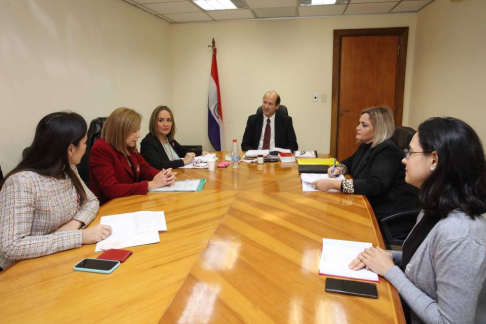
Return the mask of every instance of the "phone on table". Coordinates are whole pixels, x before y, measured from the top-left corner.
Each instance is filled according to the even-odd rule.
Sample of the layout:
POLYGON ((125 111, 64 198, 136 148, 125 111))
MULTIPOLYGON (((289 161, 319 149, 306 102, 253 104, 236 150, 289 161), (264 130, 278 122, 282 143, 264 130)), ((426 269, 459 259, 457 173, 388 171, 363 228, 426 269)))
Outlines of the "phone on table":
POLYGON ((120 261, 108 260, 96 259, 86 258, 74 266, 74 270, 78 271, 91 272, 108 274, 113 272, 120 264, 120 261))
POLYGON ((230 164, 227 162, 221 162, 217 164, 218 168, 225 168, 230 164))
POLYGON ((338 293, 356 296, 366 297, 373 298, 378 298, 378 294, 376 284, 347 280, 338 279, 332 278, 326 278, 326 285, 325 290, 328 292, 338 293))

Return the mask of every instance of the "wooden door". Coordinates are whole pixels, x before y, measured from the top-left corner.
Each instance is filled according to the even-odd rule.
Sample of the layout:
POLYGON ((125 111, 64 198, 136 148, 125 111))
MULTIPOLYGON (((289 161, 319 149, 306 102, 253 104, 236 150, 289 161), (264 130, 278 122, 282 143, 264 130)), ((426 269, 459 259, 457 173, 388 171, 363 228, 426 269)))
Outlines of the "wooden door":
POLYGON ((403 102, 403 90, 405 65, 403 49, 404 37, 395 30, 402 28, 394 28, 382 30, 335 31, 345 33, 337 35, 339 39, 338 49, 336 46, 336 34, 335 32, 334 56, 335 63, 333 74, 333 112, 331 143, 331 154, 342 160, 353 154, 359 145, 356 141, 355 135, 361 111, 365 108, 374 106, 383 105, 389 106, 395 114, 395 125, 401 125, 403 102), (395 32, 390 34, 390 30, 395 32))

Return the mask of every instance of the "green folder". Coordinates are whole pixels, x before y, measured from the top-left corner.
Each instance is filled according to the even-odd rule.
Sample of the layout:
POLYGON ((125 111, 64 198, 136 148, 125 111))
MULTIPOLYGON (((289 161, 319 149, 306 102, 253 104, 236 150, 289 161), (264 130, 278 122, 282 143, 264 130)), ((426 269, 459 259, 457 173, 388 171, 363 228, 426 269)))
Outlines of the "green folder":
POLYGON ((151 190, 148 191, 151 192, 198 192, 202 190, 207 179, 203 178, 201 179, 196 179, 188 180, 176 181, 174 185, 169 187, 164 187, 151 190), (197 184, 194 182, 198 181, 198 183, 197 184))

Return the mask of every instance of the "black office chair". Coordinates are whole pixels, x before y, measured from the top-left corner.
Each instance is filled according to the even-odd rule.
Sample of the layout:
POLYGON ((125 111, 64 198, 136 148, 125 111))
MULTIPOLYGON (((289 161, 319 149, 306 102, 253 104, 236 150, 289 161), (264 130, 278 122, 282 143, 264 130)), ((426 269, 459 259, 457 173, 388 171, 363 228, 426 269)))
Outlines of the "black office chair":
POLYGON ((107 117, 99 117, 92 120, 89 127, 87 135, 87 146, 86 151, 80 162, 77 166, 78 171, 82 180, 85 182, 86 186, 89 186, 89 160, 90 152, 91 148, 95 142, 101 135, 101 131, 104 123, 107 119, 107 117))
MULTIPOLYGON (((381 220, 380 221, 380 227, 386 243, 394 245, 401 245, 415 225, 417 217, 421 209, 414 209, 412 210, 403 212, 388 216, 381 220)), ((416 132, 413 128, 404 126, 397 126, 391 140, 402 150, 407 149, 413 136, 416 132)))
MULTIPOLYGON (((277 113, 282 114, 286 116, 288 116, 288 110, 286 106, 282 105, 280 105, 276 112, 277 113)), ((263 113, 262 110, 262 106, 260 106, 257 110, 256 112, 257 114, 262 113, 263 113)))
POLYGON ((404 241, 415 225, 418 216, 421 210, 419 208, 414 210, 408 211, 395 214, 387 217, 381 220, 380 224, 383 236, 386 243, 394 245, 402 245, 404 241))
POLYGON ((416 132, 413 128, 404 126, 397 126, 393 135, 391 139, 400 149, 405 150, 403 149, 408 149, 410 142, 413 136, 416 132))

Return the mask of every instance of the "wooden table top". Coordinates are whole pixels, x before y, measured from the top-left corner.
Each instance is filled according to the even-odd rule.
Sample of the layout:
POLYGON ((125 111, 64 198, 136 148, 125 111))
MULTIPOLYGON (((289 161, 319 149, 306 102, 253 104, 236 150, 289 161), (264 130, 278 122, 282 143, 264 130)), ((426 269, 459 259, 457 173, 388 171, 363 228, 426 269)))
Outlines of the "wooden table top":
MULTIPOLYGON (((385 247, 369 203, 364 196, 336 193, 302 192, 297 165, 275 162, 262 165, 241 163, 240 169, 217 169, 213 172, 203 169, 177 169, 178 180, 203 178, 207 180, 203 191, 196 193, 150 193, 145 196, 134 196, 116 199, 104 205, 92 225, 99 223, 101 216, 145 210, 165 212, 168 231, 160 233, 160 243, 129 248, 134 254, 109 275, 74 271, 73 266, 84 258, 95 258, 102 252, 94 252, 95 245, 84 245, 80 248, 17 263, 0 274, 0 318, 3 323, 266 323, 405 323, 398 295, 395 289, 384 279, 377 283, 379 298, 373 299, 335 294, 325 292, 325 276, 317 274, 322 238, 327 238, 368 242, 385 247)), ((219 152, 219 162, 223 159, 223 154, 219 152)))

